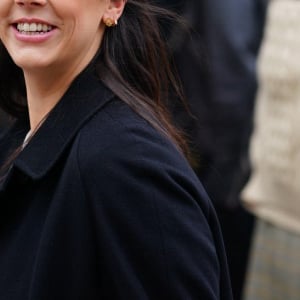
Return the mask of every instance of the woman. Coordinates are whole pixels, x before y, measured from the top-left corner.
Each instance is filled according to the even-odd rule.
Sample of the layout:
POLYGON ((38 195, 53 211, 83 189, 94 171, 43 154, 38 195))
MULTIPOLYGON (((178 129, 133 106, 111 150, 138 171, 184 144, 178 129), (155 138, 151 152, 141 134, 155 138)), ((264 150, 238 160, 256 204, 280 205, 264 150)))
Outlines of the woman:
POLYGON ((183 155, 185 146, 182 138, 169 121, 164 104, 168 99, 168 91, 180 93, 166 58, 167 54, 158 32, 157 13, 166 13, 145 1, 105 0, 1 0, 0 7, 1 67, 1 106, 17 120, 1 141, 1 155, 2 177, 0 190, 0 299, 28 299, 32 300, 51 299, 231 299, 231 295, 222 240, 213 207, 183 155))

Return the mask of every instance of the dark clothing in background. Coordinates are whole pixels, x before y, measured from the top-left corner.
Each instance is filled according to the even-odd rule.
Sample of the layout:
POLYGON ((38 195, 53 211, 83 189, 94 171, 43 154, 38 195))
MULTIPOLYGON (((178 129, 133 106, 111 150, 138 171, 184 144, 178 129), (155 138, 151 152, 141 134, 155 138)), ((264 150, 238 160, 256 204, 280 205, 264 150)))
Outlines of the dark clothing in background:
POLYGON ((240 299, 243 285, 253 224, 253 217, 241 207, 240 198, 240 192, 249 175, 248 146, 252 125, 254 100, 257 88, 256 71, 256 61, 262 36, 267 0, 193 0, 189 1, 161 0, 162 5, 175 10, 187 18, 192 28, 191 34, 185 34, 175 26, 173 31, 170 35, 170 43, 192 113, 196 116, 197 120, 188 117, 181 108, 174 108, 175 118, 180 126, 188 132, 191 138, 191 143, 200 159, 198 164, 195 168, 215 206, 221 225, 228 257, 234 296, 236 300, 240 299))
MULTIPOLYGON (((221 233, 214 209, 199 181, 187 162, 170 141, 159 133, 102 85, 90 69, 79 75, 73 84, 17 158, 0 190, 0 299, 6 300, 115 299, 181 299, 232 300, 230 283, 221 233)), ((11 143, 21 143, 27 133, 17 124, 10 133, 10 140, 1 140, 0 165, 11 143), (17 138, 13 142, 11 135, 17 138)))
POLYGON ((212 169, 202 177, 205 186, 216 207, 221 224, 228 257, 234 296, 236 300, 240 300, 242 292, 247 265, 253 226, 253 217, 241 206, 240 193, 250 173, 248 154, 249 140, 252 128, 254 100, 257 88, 256 69, 256 61, 263 33, 264 22, 267 0, 205 0, 205 16, 206 40, 211 63, 211 74, 209 88, 213 111, 212 121, 213 149, 212 169))
POLYGON ((252 129, 253 109, 257 86, 256 73, 256 60, 263 32, 264 17, 266 8, 266 0, 229 0, 225 1, 213 0, 202 0, 204 7, 205 37, 210 64, 210 73, 208 89, 208 93, 212 107, 211 121, 212 133, 214 141, 212 150, 215 172, 211 172, 207 177, 206 184, 213 194, 214 201, 218 206, 230 209, 239 205, 239 192, 244 183, 247 172, 248 148, 249 137, 252 129), (223 188, 216 189, 215 184, 221 174, 223 188), (220 175, 218 170, 222 170, 220 175))

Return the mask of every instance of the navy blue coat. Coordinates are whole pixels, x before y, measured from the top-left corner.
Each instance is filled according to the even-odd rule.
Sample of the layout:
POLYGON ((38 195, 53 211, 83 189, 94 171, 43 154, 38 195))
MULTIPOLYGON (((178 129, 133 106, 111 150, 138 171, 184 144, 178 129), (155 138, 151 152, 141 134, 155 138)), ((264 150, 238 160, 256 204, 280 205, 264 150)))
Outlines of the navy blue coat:
MULTIPOLYGON (((213 207, 200 183, 187 162, 170 141, 163 136, 115 96, 97 80, 92 71, 88 70, 80 74, 33 138, 16 159, 0 189, 0 300, 119 299, 231 299, 231 291, 222 239, 213 207)), ((28 129, 20 122, 12 128, 10 135, 0 141, 0 161, 3 165, 3 158, 11 145, 21 143, 28 129)))

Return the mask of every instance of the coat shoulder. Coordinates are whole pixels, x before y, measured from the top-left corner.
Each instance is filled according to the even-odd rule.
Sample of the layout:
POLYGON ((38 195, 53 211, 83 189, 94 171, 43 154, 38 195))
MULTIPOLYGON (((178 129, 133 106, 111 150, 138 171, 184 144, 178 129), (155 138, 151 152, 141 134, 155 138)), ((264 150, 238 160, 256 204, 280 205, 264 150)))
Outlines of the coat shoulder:
POLYGON ((185 169, 185 171, 190 172, 194 175, 192 170, 186 159, 169 138, 161 133, 135 112, 126 104, 119 100, 115 100, 107 104, 105 108, 98 112, 86 125, 81 131, 78 143, 80 158, 85 164, 94 163, 94 159, 98 160, 100 156, 104 159, 110 160, 111 159, 134 159, 136 162, 141 160, 152 159, 152 163, 159 162, 163 162, 174 165, 179 169, 185 169))
POLYGON ((150 183, 159 181, 165 182, 166 186, 176 184, 191 193, 193 198, 199 199, 205 214, 209 214, 210 206, 209 200, 201 183, 186 159, 169 139, 153 127, 145 120, 136 113, 126 104, 119 100, 115 100, 107 104, 105 108, 97 113, 86 125, 81 131, 78 142, 78 161, 83 178, 87 178, 88 184, 91 180, 91 172, 94 177, 102 177, 105 173, 105 179, 108 183, 113 182, 115 187, 123 180, 133 181, 138 180, 146 187, 150 183))

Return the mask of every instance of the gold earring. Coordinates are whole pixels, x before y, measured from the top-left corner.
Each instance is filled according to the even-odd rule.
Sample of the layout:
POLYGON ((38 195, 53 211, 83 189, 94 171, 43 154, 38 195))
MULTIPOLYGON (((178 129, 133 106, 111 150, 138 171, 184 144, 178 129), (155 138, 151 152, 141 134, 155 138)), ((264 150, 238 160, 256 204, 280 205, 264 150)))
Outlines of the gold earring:
POLYGON ((112 27, 117 25, 117 20, 111 18, 107 18, 103 20, 104 24, 108 27, 112 27))

